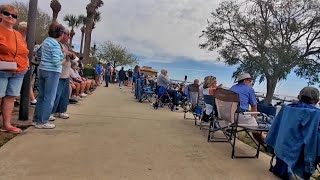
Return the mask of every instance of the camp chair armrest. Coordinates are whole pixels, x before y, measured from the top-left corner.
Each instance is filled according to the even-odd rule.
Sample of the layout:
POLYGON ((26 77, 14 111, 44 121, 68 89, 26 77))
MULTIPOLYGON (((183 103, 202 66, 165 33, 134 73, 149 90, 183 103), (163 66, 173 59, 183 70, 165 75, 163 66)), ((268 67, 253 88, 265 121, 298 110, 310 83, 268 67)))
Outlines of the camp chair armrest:
POLYGON ((241 112, 241 114, 246 115, 258 115, 262 113, 258 112, 241 112))

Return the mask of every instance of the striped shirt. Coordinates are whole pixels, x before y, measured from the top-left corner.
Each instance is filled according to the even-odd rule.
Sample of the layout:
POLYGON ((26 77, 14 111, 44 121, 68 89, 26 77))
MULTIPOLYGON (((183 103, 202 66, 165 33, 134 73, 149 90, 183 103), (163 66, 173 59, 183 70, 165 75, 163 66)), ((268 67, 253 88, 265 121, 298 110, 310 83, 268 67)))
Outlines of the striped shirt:
POLYGON ((47 37, 44 41, 41 46, 41 62, 39 68, 39 69, 43 70, 56 72, 61 73, 62 71, 62 61, 64 57, 64 55, 62 52, 61 47, 57 40, 53 38, 49 37, 47 37))

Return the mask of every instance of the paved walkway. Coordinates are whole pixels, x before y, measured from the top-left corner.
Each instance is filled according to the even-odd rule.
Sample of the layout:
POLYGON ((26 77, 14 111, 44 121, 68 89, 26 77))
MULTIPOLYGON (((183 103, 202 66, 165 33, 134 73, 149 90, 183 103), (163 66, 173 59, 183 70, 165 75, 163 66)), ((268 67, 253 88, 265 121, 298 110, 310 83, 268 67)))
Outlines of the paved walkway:
MULTIPOLYGON (((67 120, 56 120, 57 129, 51 130, 39 130, 31 127, 23 134, 15 138, 0 148, 0 179, 9 180, 21 179, 26 180, 44 180, 48 179, 67 180, 95 179, 118 180, 205 180, 236 179, 255 180, 259 178, 266 180, 276 178, 268 171, 270 158, 263 154, 259 159, 230 159, 231 147, 228 143, 206 143, 206 131, 194 126, 193 121, 183 119, 183 114, 178 112, 172 113, 167 108, 155 110, 147 103, 137 103, 128 89, 119 90, 115 85, 108 88, 100 87, 80 105, 71 105, 69 111, 71 118, 67 120)), ((240 144, 239 151, 243 153, 254 153, 253 149, 240 144)))

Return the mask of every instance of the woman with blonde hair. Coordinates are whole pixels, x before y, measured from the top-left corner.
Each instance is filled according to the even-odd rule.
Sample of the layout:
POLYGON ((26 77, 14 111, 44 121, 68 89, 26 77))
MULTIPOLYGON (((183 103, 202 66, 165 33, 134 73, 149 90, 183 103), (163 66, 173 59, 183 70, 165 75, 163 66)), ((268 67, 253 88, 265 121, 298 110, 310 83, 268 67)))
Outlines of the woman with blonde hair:
POLYGON ((203 96, 206 108, 205 111, 203 118, 203 121, 208 121, 209 119, 209 115, 212 113, 218 113, 214 110, 216 109, 215 106, 214 99, 213 97, 216 89, 222 86, 222 85, 217 86, 217 82, 216 77, 212 76, 208 76, 204 78, 203 92, 203 96))
POLYGON ((28 55, 29 53, 26 42, 21 34, 13 28, 17 21, 18 13, 17 9, 11 5, 8 4, 0 6, 0 90, 1 108, 3 121, 3 125, 1 131, 16 133, 20 133, 21 129, 14 127, 11 123, 12 116, 12 112, 14 107, 14 102, 17 96, 19 96, 24 76, 29 66, 28 55))

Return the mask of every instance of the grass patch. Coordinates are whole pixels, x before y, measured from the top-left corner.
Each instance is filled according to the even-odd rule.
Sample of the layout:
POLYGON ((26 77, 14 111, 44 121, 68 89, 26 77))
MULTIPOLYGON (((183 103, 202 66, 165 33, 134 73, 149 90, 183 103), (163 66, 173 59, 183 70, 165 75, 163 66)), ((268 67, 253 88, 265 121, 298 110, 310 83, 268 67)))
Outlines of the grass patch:
MULTIPOLYGON (((0 147, 2 146, 18 135, 18 134, 9 133, 7 132, 0 132, 0 147)), ((23 130, 25 130, 31 126, 29 125, 17 125, 17 127, 23 130)))

